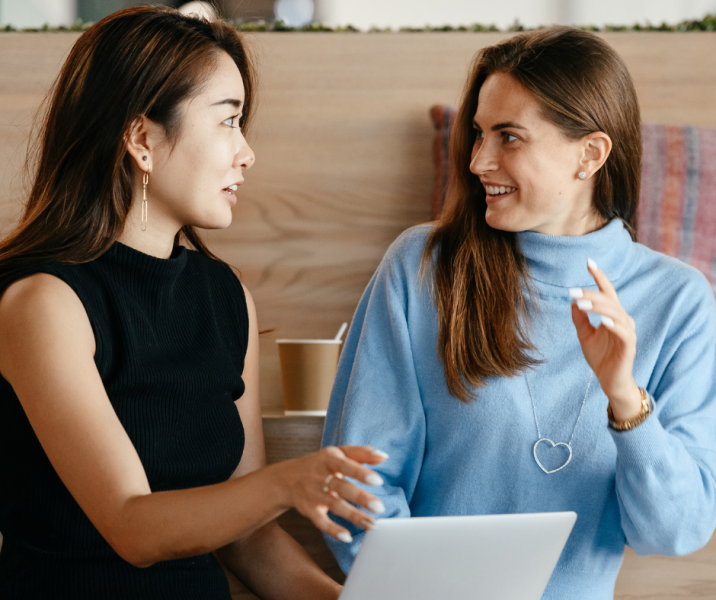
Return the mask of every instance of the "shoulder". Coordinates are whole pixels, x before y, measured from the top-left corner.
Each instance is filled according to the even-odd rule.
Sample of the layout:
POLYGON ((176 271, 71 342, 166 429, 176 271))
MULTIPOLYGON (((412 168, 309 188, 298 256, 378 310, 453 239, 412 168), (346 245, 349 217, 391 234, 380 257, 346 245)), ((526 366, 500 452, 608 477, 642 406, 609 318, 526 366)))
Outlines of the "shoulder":
POLYGON ((404 276, 413 276, 419 271, 424 251, 428 241, 435 228, 435 224, 430 223, 412 227, 402 232, 394 242, 389 247, 383 259, 383 264, 389 267, 394 274, 401 274, 404 276))
POLYGON ((416 297, 422 293, 423 274, 422 263, 423 254, 430 236, 434 229, 434 224, 426 224, 409 228, 400 234, 394 242, 389 247, 369 284, 369 290, 384 289, 392 296, 399 299, 403 302, 407 302, 409 298, 416 297))
POLYGON ((0 364, 4 356, 17 350, 19 345, 35 344, 38 340, 65 339, 86 347, 94 352, 94 335, 84 305, 74 290, 62 279, 48 272, 39 272, 14 281, 5 288, 0 299, 0 364))
POLYGON ((236 268, 230 267, 234 275, 238 281, 241 287, 249 315, 250 320, 255 323, 256 319, 256 309, 254 301, 252 296, 249 290, 244 283, 240 280, 240 274, 236 268))
POLYGON ((635 270, 632 274, 632 284, 638 285, 643 295, 662 304, 670 319, 680 323, 684 327, 686 320, 704 325, 708 323, 710 327, 716 328, 716 301, 713 288, 702 272, 678 259, 652 250, 641 244, 634 243, 635 270))
POLYGON ((714 301, 714 292, 711 285, 701 271, 681 260, 653 250, 639 243, 634 243, 634 252, 637 259, 635 263, 637 267, 636 277, 643 280, 648 285, 658 286, 662 293, 673 295, 684 295, 694 296, 702 300, 714 301))
POLYGON ((394 260, 399 260, 414 259, 416 256, 420 258, 435 227, 434 223, 428 223, 412 227, 402 232, 390 246, 385 255, 387 259, 394 260))
POLYGON ((210 257, 199 251, 190 249, 185 249, 187 256, 187 264, 190 268, 190 272, 203 272, 204 276, 209 278, 214 285, 225 286, 231 291, 242 297, 245 296, 245 288, 241 282, 241 278, 239 270, 220 259, 210 257))
POLYGON ((59 305, 71 310, 73 306, 82 305, 73 289, 60 277, 54 274, 52 269, 47 269, 47 271, 37 272, 17 279, 5 287, 0 298, 0 316, 9 316, 8 313, 23 313, 28 312, 32 309, 41 309, 45 311, 59 305))

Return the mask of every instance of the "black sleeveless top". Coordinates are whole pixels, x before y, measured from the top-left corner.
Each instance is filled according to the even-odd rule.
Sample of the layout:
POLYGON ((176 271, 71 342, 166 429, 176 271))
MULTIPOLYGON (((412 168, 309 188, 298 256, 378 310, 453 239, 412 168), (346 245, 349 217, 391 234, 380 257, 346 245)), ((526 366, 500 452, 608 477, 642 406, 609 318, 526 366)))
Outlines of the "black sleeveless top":
MULTIPOLYGON (((99 259, 80 265, 52 264, 26 271, 0 282, 0 294, 12 281, 32 273, 49 273, 65 281, 81 299, 92 326, 96 342, 95 362, 115 411, 138 452, 153 491, 184 489, 217 483, 228 479, 239 463, 244 447, 244 430, 234 401, 245 392, 241 376, 248 342, 248 313, 242 286, 228 265, 178 246, 170 259, 156 259, 117 242, 99 259)), ((64 486, 44 452, 11 386, 0 376, 0 531, 4 537, 0 554, 0 600, 22 599, 123 600, 135 599, 170 600, 231 600, 226 577, 212 554, 158 563, 142 570, 122 560, 105 541, 64 486)))

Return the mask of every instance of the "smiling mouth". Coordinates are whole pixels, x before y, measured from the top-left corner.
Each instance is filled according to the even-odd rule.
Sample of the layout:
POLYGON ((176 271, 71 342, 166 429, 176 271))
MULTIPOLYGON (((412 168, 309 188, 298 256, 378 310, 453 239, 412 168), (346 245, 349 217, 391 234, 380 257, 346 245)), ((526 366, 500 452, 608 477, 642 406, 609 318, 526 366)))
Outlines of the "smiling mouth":
POLYGON ((484 185, 485 190, 488 197, 493 198, 500 198, 508 195, 518 190, 517 188, 506 186, 500 186, 484 185))

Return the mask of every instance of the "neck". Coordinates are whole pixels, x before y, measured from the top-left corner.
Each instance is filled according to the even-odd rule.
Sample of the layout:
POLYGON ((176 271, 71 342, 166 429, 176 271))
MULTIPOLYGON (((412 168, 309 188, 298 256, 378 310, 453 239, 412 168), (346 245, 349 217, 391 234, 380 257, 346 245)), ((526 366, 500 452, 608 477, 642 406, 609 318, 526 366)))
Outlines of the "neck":
POLYGON ((544 224, 535 228, 530 231, 547 235, 560 236, 582 236, 597 231, 606 225, 609 221, 595 211, 591 209, 581 215, 575 215, 568 219, 562 222, 544 224))
POLYGON ((173 250, 175 237, 178 230, 176 226, 172 227, 163 222, 160 215, 148 215, 148 220, 145 231, 141 227, 141 207, 142 201, 135 199, 127 217, 123 230, 117 240, 121 243, 145 254, 158 258, 169 258, 173 250))

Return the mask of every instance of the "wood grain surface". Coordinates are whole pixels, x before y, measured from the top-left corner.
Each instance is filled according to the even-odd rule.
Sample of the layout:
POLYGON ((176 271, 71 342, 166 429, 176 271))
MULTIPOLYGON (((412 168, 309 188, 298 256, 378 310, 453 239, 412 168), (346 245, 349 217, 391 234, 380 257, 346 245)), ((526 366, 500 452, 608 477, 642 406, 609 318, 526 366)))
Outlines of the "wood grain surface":
MULTIPOLYGON (((282 408, 276 337, 332 337, 342 321, 349 321, 362 292, 387 247, 401 231, 428 218, 433 175, 431 151, 433 132, 427 111, 433 103, 457 103, 473 54, 480 48, 505 38, 507 34, 440 33, 392 34, 249 34, 245 36, 257 60, 260 82, 258 114, 249 138, 258 158, 240 191, 232 225, 226 230, 206 233, 210 244, 221 257, 240 269, 256 301, 261 327, 277 330, 261 338, 261 370, 262 404, 267 411, 282 408)), ((716 36, 709 33, 611 33, 603 36, 624 58, 636 82, 645 121, 716 127, 716 36)), ((0 43, 0 232, 7 232, 20 213, 23 194, 21 171, 28 132, 35 121, 34 113, 78 34, 40 33, 32 34, 2 33, 0 43)))

